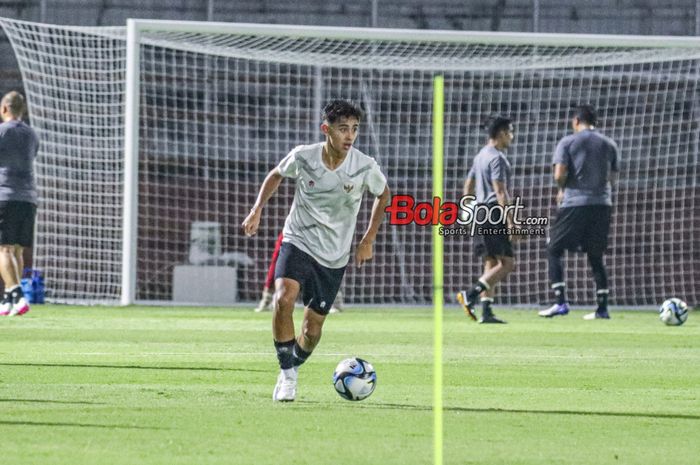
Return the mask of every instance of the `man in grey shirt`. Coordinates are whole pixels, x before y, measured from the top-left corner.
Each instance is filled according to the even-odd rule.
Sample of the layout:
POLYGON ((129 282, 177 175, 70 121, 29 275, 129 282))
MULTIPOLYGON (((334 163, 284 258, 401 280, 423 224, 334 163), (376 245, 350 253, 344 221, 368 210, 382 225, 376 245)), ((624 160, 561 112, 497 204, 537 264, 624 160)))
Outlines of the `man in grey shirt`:
POLYGON ((32 247, 37 199, 33 169, 33 164, 38 148, 38 139, 34 131, 21 120, 26 110, 25 98, 19 93, 14 91, 5 95, 0 102, 0 116, 3 122, 0 126, 0 275, 4 283, 5 292, 0 308, 0 315, 21 315, 29 311, 29 305, 23 294, 20 283, 23 266, 23 247, 32 247))
MULTIPOLYGON (((489 218, 477 232, 474 238, 476 256, 483 257, 484 269, 483 273, 470 289, 459 292, 456 297, 468 317, 476 320, 475 308, 477 299, 481 295, 482 313, 481 323, 506 323, 494 315, 491 307, 496 284, 504 279, 514 268, 513 250, 509 236, 504 230, 515 227, 511 215, 503 215, 500 221, 489 218)), ((476 156, 464 184, 464 195, 476 195, 476 202, 480 205, 505 208, 510 203, 511 167, 504 152, 512 142, 514 137, 511 119, 501 116, 496 116, 489 119, 485 126, 488 136, 488 142, 476 156)))
POLYGON ((597 311, 585 315, 584 320, 609 319, 608 308, 608 279, 602 256, 607 246, 612 203, 611 196, 611 175, 618 170, 618 148, 614 141, 596 131, 597 118, 595 110, 591 105, 581 105, 575 109, 572 124, 574 134, 564 137, 557 145, 553 160, 555 180, 560 189, 557 199, 560 203, 560 209, 550 231, 548 250, 549 276, 556 301, 552 307, 539 312, 539 316, 548 317, 568 314, 569 308, 565 296, 562 259, 564 251, 586 252, 596 285, 597 311))

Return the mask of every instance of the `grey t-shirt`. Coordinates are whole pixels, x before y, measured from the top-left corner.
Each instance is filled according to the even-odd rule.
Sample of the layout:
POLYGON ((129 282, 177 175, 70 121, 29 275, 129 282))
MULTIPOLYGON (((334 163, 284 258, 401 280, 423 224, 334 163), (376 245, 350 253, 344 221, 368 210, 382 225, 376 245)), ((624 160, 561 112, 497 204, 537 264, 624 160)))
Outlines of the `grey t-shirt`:
POLYGON ((584 130, 563 138, 557 145, 552 164, 562 164, 567 167, 568 173, 563 201, 559 208, 593 205, 603 205, 612 206, 611 193, 611 185, 609 181, 609 171, 618 171, 618 148, 615 142, 594 130, 584 130))
POLYGON ((493 147, 488 145, 483 147, 476 156, 467 177, 475 179, 476 202, 482 204, 496 203, 497 199, 492 182, 497 181, 503 182, 510 188, 511 174, 511 166, 504 153, 493 147))
POLYGON ((23 122, 14 120, 0 124, 0 201, 22 201, 37 204, 37 197, 33 169, 33 163, 37 153, 39 143, 36 134, 33 129, 23 122))
POLYGON ((351 148, 342 164, 333 171, 323 164, 322 155, 324 142, 315 144, 299 146, 294 149, 279 163, 277 170, 282 176, 296 179, 296 189, 293 202, 283 230, 284 241, 291 243, 310 255, 325 267, 337 269, 345 266, 348 262, 358 214, 365 190, 375 197, 382 195, 387 183, 376 161, 355 148, 351 148))

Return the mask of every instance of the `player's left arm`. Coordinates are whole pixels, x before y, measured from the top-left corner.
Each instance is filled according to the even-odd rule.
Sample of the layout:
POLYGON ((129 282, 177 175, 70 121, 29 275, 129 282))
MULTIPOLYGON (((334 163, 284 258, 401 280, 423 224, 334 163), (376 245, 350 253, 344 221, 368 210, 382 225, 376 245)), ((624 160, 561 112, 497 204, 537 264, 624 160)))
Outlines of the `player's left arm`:
MULTIPOLYGON (((499 205, 505 210, 508 205, 510 205, 511 199, 505 182, 500 180, 492 180, 492 187, 496 196, 496 199, 499 205)), ((513 228, 514 226, 512 211, 508 209, 507 221, 508 227, 513 228)))
POLYGON ((475 189, 475 183, 476 185, 475 179, 474 166, 472 166, 464 182, 463 189, 463 195, 474 195, 475 189))
POLYGON ((389 202, 390 196, 390 191, 387 185, 379 196, 375 198, 373 205, 369 224, 367 229, 356 249, 355 260, 357 266, 361 267, 363 262, 370 260, 373 256, 373 244, 376 238, 380 226, 385 216, 385 209, 389 202))
POLYGON ((466 195, 472 195, 473 197, 475 190, 475 178, 471 177, 469 177, 465 179, 465 180, 463 188, 463 194, 466 195))

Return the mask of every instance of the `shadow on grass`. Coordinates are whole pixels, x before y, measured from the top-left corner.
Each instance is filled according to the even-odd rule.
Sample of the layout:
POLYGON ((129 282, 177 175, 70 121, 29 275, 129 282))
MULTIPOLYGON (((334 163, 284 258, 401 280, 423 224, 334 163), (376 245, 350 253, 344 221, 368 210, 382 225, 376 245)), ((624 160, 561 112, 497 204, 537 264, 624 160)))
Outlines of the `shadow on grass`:
POLYGON ((62 364, 58 363, 54 364, 48 363, 0 363, 0 366, 31 367, 47 367, 70 368, 93 368, 116 369, 152 370, 192 371, 219 371, 242 372, 269 372, 269 370, 257 369, 227 368, 205 367, 177 367, 155 366, 129 365, 108 365, 86 364, 62 364))
POLYGON ((48 403, 57 404, 80 405, 107 405, 101 402, 79 401, 65 401, 61 400, 39 399, 29 399, 7 398, 0 398, 0 402, 6 402, 29 403, 48 403))
POLYGON ((61 427, 99 428, 110 429, 123 429, 146 430, 164 430, 170 428, 149 427, 145 426, 125 425, 94 424, 82 423, 58 422, 46 422, 22 421, 0 420, 0 425, 25 426, 38 426, 61 427))
POLYGON ((443 411, 448 412, 492 413, 521 414, 567 415, 592 416, 634 418, 696 420, 700 420, 700 415, 677 414, 655 413, 625 412, 580 411, 556 410, 540 410, 518 409, 477 408, 451 407, 445 407, 443 411))
MULTIPOLYGON (((355 408, 374 409, 397 410, 429 411, 433 410, 431 406, 405 404, 383 403, 377 403, 357 401, 344 401, 339 405, 355 408)), ((325 402, 314 401, 310 400, 297 400, 293 404, 311 406, 325 404, 325 402)))
MULTIPOLYGON (((450 412, 488 413, 505 414, 531 414, 554 415, 567 415, 590 416, 611 417, 634 418, 686 420, 700 420, 700 415, 660 413, 620 412, 584 411, 552 410, 510 409, 482 408, 448 407, 444 407, 443 412, 450 412)), ((354 406, 358 405, 363 408, 380 409, 391 409, 421 411, 433 411, 433 406, 405 404, 385 403, 365 403, 349 402, 348 405, 354 406)), ((310 401, 302 401, 302 403, 315 403, 310 401)))

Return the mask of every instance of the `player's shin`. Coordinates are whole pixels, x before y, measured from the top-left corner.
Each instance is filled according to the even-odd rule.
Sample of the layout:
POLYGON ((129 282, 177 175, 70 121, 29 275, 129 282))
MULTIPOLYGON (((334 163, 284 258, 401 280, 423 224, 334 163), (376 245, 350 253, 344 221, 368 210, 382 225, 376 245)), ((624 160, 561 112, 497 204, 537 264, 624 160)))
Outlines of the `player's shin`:
POLYGON ((299 344, 299 342, 295 340, 293 348, 293 366, 296 368, 303 364, 308 358, 311 355, 312 351, 307 351, 302 348, 299 344))
POLYGON ((281 369, 284 370, 290 369, 294 367, 294 351, 295 339, 281 342, 279 341, 274 341, 276 352, 279 363, 281 369))

